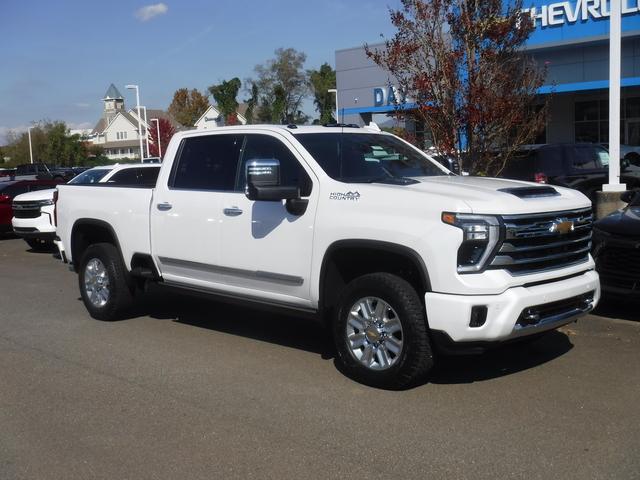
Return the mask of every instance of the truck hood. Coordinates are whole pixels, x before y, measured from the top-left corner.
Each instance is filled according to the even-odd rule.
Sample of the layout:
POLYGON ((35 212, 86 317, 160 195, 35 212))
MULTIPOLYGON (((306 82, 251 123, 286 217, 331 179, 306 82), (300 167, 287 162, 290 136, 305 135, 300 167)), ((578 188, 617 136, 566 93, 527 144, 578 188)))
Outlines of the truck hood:
POLYGON ((54 196, 55 189, 49 189, 45 190, 40 190, 26 193, 18 195, 14 197, 13 201, 34 201, 49 200, 53 199, 53 194, 54 196))
POLYGON ((591 207, 591 203, 588 198, 576 190, 560 187, 506 179, 468 176, 433 176, 415 178, 421 183, 400 187, 416 191, 434 194, 462 201, 468 206, 472 213, 483 214, 508 214, 531 213, 566 210, 591 207), (554 189, 559 195, 545 196, 521 196, 504 190, 511 189, 542 188, 549 187, 554 189))

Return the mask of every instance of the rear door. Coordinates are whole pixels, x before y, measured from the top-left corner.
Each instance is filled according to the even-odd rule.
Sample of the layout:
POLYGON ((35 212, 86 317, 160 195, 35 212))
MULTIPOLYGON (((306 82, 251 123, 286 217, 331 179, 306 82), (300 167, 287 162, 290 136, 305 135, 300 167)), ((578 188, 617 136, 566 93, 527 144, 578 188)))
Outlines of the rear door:
POLYGON ((179 147, 168 181, 157 185, 151 207, 151 241, 153 254, 165 281, 207 288, 214 288, 216 267, 220 265, 220 226, 223 220, 222 199, 225 194, 235 188, 237 169, 243 136, 230 134, 209 134, 185 138, 179 147))

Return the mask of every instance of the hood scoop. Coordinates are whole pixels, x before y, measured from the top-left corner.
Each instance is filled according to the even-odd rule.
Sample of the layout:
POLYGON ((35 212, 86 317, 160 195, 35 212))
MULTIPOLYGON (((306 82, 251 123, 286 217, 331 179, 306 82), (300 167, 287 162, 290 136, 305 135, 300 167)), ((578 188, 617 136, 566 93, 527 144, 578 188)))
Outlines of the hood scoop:
POLYGON ((547 186, 541 186, 539 187, 519 187, 498 189, 498 191, 505 193, 511 194, 520 198, 524 199, 528 198, 551 197, 561 195, 553 187, 547 186))

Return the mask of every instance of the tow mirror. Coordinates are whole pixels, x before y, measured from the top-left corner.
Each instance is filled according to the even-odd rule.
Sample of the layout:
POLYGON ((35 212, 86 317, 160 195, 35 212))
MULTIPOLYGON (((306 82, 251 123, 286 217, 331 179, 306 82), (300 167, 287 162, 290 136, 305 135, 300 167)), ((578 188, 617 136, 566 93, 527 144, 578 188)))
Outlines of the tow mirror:
POLYGON ((246 169, 246 181, 245 194, 249 200, 258 201, 268 201, 279 202, 286 199, 286 208, 289 213, 293 215, 299 216, 305 213, 309 200, 301 198, 300 188, 296 186, 282 186, 280 179, 280 162, 276 159, 255 159, 247 162, 246 169))
POLYGON ((280 185, 280 162, 276 159, 256 159, 247 162, 246 169, 246 184, 245 193, 248 199, 262 201, 276 201, 300 198, 299 187, 285 187, 280 185))

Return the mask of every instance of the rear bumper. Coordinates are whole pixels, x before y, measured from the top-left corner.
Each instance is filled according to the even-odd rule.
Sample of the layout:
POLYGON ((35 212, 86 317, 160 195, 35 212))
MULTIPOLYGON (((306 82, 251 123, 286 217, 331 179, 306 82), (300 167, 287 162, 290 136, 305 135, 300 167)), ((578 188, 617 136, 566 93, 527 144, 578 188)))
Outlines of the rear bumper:
POLYGON ((600 286, 597 273, 591 269, 578 276, 554 282, 528 287, 514 287, 498 295, 463 296, 432 293, 425 293, 425 302, 428 321, 431 329, 443 333, 454 342, 503 342, 535 334, 560 327, 591 311, 597 304, 600 298, 600 286), (479 308, 486 307, 486 319, 478 326, 470 326, 473 306, 479 308))

